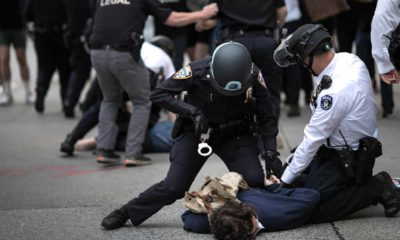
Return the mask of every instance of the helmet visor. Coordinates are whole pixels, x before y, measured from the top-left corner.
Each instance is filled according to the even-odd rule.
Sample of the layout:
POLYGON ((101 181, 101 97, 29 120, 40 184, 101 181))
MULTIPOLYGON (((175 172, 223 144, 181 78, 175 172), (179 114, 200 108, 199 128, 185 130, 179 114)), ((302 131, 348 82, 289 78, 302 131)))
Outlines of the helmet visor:
POLYGON ((273 57, 274 57, 274 61, 277 62, 275 63, 281 67, 287 67, 291 65, 293 65, 297 63, 294 58, 293 54, 289 52, 288 47, 288 45, 287 40, 290 38, 286 38, 288 39, 283 40, 279 46, 275 49, 273 57))

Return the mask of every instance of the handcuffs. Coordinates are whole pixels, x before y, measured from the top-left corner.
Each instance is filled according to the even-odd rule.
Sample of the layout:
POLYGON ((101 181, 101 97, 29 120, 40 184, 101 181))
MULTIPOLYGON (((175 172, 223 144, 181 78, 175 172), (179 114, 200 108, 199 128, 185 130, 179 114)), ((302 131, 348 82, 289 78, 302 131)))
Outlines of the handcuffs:
POLYGON ((210 136, 211 128, 208 128, 207 132, 206 133, 202 133, 200 137, 200 142, 198 145, 198 154, 202 156, 206 157, 212 154, 212 149, 210 145, 206 142, 209 138, 210 136))

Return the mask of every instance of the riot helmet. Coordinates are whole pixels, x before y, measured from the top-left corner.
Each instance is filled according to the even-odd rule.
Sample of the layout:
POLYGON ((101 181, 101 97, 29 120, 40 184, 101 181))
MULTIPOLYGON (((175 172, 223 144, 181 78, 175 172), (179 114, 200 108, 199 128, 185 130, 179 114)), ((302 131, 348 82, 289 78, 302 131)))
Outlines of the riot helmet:
POLYGON ((173 41, 168 37, 163 35, 158 35, 154 37, 153 38, 150 43, 160 48, 172 58, 174 58, 173 57, 175 53, 175 45, 173 41))
POLYGON ((331 37, 328 31, 323 25, 319 24, 305 24, 299 28, 285 39, 281 43, 274 52, 274 59, 277 64, 282 67, 287 67, 291 65, 297 64, 301 64, 308 68, 309 70, 313 72, 311 68, 314 55, 317 55, 326 52, 332 48, 331 37), (311 57, 310 64, 306 65, 304 61, 307 57, 311 57))
POLYGON ((218 46, 215 50, 212 55, 210 66, 211 78, 212 87, 221 94, 227 96, 236 96, 246 91, 250 87, 251 83, 250 77, 253 70, 253 66, 250 54, 245 46, 236 42, 228 42, 218 46))

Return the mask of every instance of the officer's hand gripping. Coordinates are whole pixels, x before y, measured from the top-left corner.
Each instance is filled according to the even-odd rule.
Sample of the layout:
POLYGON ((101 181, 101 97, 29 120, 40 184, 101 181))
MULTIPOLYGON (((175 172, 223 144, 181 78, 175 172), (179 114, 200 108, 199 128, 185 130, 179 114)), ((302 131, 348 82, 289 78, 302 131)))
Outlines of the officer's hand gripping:
POLYGON ((268 179, 271 175, 276 175, 279 179, 283 173, 282 164, 278 156, 280 155, 279 152, 275 151, 266 151, 266 155, 262 156, 265 161, 266 175, 268 179))
POLYGON ((200 110, 196 110, 194 114, 193 113, 191 117, 194 125, 194 133, 195 139, 199 139, 202 133, 206 133, 208 129, 208 122, 206 118, 200 110))

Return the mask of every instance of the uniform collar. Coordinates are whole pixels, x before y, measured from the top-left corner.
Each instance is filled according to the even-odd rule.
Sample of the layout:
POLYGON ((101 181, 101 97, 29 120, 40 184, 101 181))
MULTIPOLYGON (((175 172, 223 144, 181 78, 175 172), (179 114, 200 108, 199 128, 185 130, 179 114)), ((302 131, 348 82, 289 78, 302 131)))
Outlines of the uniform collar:
POLYGON ((334 66, 335 66, 338 60, 338 54, 336 53, 335 52, 334 56, 331 61, 325 69, 317 76, 316 81, 317 85, 319 84, 321 80, 324 75, 332 76, 334 70, 334 66))

